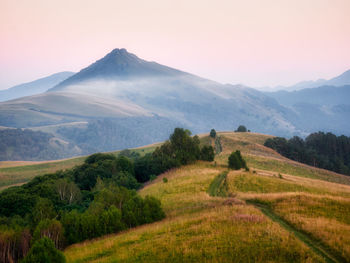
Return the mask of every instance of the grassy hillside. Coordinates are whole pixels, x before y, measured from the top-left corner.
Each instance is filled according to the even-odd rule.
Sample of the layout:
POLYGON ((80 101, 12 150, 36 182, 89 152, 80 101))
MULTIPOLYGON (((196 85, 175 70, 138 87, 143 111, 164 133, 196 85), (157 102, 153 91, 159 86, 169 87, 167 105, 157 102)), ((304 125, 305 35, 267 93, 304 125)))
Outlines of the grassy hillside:
POLYGON ((139 227, 116 235, 112 235, 96 240, 74 245, 66 249, 65 254, 69 262, 246 262, 346 262, 350 257, 350 178, 345 176, 290 161, 262 145, 269 136, 249 133, 219 133, 215 140, 202 135, 202 143, 211 144, 220 152, 213 163, 201 162, 170 171, 160 176, 140 190, 141 196, 152 195, 160 199, 167 216, 163 221, 139 227), (241 150, 251 171, 227 171, 226 163, 229 153, 237 149, 241 150), (169 182, 162 181, 165 176, 169 182))

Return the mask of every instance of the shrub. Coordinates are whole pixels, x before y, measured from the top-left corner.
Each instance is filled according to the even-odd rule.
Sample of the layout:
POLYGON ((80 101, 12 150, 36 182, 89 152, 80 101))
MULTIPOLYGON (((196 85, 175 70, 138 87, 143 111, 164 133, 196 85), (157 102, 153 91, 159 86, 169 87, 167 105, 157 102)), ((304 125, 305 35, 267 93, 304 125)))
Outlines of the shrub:
POLYGON ((228 159, 228 165, 230 169, 238 170, 242 168, 245 168, 248 172, 249 170, 249 168, 247 166, 245 161, 241 155, 240 151, 238 150, 236 151, 231 153, 231 154, 228 159))
POLYGON ((165 176, 163 179, 164 184, 165 183, 169 182, 168 181, 168 180, 165 176))
POLYGON ((245 126, 241 125, 237 128, 236 132, 247 132, 247 128, 245 126))
POLYGON ((210 133, 210 137, 215 138, 216 137, 216 133, 215 129, 211 129, 210 133))
POLYGON ((215 155, 214 150, 212 146, 203 146, 200 153, 200 159, 204 161, 210 161, 210 162, 214 160, 215 155))

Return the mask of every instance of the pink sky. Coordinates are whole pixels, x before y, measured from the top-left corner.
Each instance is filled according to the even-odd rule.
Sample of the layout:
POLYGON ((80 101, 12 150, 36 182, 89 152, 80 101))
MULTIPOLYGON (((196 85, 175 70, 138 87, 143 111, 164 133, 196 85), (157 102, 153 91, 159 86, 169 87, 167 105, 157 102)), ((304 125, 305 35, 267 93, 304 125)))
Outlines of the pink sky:
POLYGON ((224 83, 241 83, 252 86, 281 85, 289 85, 299 81, 333 77, 350 68, 350 0, 344 0, 183 0, 130 0, 126 1, 106 0, 20 0, 0 0, 0 90, 11 86, 62 71, 79 71, 115 48, 124 48, 144 59, 154 61, 224 83))

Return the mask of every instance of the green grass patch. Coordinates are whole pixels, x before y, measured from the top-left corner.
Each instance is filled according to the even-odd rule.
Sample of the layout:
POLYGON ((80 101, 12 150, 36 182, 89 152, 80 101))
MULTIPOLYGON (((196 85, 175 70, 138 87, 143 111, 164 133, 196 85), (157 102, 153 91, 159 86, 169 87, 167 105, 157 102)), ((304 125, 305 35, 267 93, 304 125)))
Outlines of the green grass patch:
POLYGON ((246 201, 252 203, 272 214, 277 218, 283 221, 296 231, 307 236, 315 243, 319 243, 323 249, 329 252, 336 259, 335 262, 349 262, 350 256, 350 200, 346 198, 333 197, 331 198, 320 195, 300 194, 296 195, 262 196, 246 201))
POLYGON ((264 176, 256 175, 252 173, 248 172, 242 172, 242 173, 230 176, 229 177, 229 185, 230 191, 234 192, 255 193, 271 193, 294 192, 322 193, 326 193, 318 188, 307 187, 299 184, 294 183, 282 178, 270 176, 264 176))
POLYGON ((263 157, 261 156, 245 155, 244 157, 246 160, 249 167, 277 172, 278 173, 283 173, 303 177, 314 179, 318 179, 330 182, 338 183, 343 184, 350 185, 350 176, 341 175, 328 171, 307 166, 302 164, 289 162, 284 160, 280 160, 263 157))
POLYGON ((53 173, 59 170, 63 170, 71 168, 75 166, 83 163, 85 157, 77 157, 79 158, 74 158, 60 161, 40 163, 38 164, 20 166, 0 168, 0 190, 2 190, 13 185, 18 184, 25 183, 27 182, 36 176, 45 175, 43 174, 53 173))
POLYGON ((227 197, 228 195, 228 185, 226 180, 228 172, 229 171, 224 171, 214 178, 214 179, 209 186, 208 191, 209 195, 212 196, 227 197))

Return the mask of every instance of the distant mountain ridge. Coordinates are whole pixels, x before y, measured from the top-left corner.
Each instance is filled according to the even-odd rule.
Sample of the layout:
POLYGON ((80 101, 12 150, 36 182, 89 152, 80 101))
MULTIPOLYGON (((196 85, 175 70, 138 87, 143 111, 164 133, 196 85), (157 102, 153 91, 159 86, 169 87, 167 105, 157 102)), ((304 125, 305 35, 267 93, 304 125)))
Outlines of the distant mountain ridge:
POLYGON ((303 102, 304 103, 309 103, 328 106, 332 106, 342 104, 350 104, 350 85, 338 86, 334 86, 326 85, 315 88, 310 88, 294 91, 284 91, 284 90, 273 92, 266 92, 267 95, 274 98, 281 104, 287 106, 292 106, 295 104, 303 102))
POLYGON ((0 126, 20 128, 28 128, 50 132, 58 138, 78 147, 84 153, 115 150, 127 147, 135 147, 166 139, 175 127, 185 127, 196 133, 202 133, 214 128, 220 130, 234 130, 241 124, 246 126, 252 131, 283 136, 306 135, 310 132, 326 129, 331 125, 336 134, 350 131, 348 125, 343 125, 344 117, 350 116, 350 107, 338 104, 334 106, 315 105, 302 102, 293 107, 279 102, 270 94, 240 85, 225 85, 156 63, 143 60, 123 49, 114 49, 104 57, 59 83, 47 92, 0 103, 0 126))
POLYGON ((0 102, 14 99, 26 96, 29 96, 39 94, 45 92, 64 80, 75 74, 74 72, 64 71, 66 72, 61 72, 53 74, 49 76, 33 81, 21 84, 4 90, 0 90, 0 102))
POLYGON ((288 91, 266 92, 265 94, 275 99, 278 103, 287 107, 300 116, 297 120, 304 129, 309 130, 313 129, 316 130, 333 132, 340 135, 340 134, 349 135, 350 131, 350 124, 349 120, 350 116, 350 85, 338 86, 327 86, 329 85, 315 88, 309 88, 296 91, 288 91))
POLYGON ((294 85, 288 87, 280 86, 273 89, 279 91, 283 90, 288 91, 292 91, 304 89, 309 88, 315 88, 323 86, 341 86, 350 85, 350 70, 347 70, 340 75, 335 77, 328 80, 324 79, 319 79, 315 81, 305 81, 299 82, 294 85))

